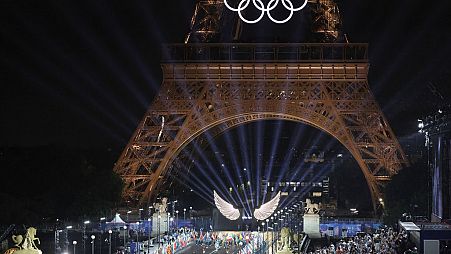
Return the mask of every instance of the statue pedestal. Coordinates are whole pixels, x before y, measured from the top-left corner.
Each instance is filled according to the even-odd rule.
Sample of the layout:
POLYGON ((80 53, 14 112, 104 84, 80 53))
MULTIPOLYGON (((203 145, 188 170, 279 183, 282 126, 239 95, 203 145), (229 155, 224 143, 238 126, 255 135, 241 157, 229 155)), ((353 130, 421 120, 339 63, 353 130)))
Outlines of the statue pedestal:
POLYGON ((320 227, 320 219, 318 214, 304 214, 303 219, 304 232, 311 238, 315 239, 317 238, 321 238, 320 227))

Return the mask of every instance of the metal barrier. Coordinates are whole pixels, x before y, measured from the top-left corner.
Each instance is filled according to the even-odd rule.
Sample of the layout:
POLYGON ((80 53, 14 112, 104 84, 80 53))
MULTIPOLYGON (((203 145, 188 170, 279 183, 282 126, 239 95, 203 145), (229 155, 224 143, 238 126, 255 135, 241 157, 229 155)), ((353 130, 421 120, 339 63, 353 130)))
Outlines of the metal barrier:
POLYGON ((163 45, 162 63, 192 62, 231 62, 235 63, 240 62, 310 62, 367 62, 368 58, 368 44, 360 43, 348 43, 344 44, 336 43, 291 43, 279 44, 261 43, 257 44, 243 43, 223 44, 207 43, 201 44, 167 44, 163 45))

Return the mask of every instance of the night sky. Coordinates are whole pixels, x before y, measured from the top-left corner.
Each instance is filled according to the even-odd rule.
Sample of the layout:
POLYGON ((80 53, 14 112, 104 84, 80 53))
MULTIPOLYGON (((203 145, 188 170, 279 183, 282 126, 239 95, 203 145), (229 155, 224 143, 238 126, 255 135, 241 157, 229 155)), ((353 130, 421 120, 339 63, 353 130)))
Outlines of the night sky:
MULTIPOLYGON (((35 146, 47 144, 81 148, 112 148, 119 151, 123 148, 161 85, 160 53, 159 48, 162 43, 180 43, 184 40, 194 8, 194 1, 182 0, 168 0, 164 1, 148 0, 124 1, 91 0, 67 1, 61 0, 45 1, 1 0, 0 5, 0 104, 0 146, 35 146)), ((415 132, 417 118, 433 110, 440 104, 451 101, 451 21, 449 0, 429 2, 416 0, 340 0, 339 4, 343 19, 343 31, 352 42, 369 42, 370 65, 369 76, 370 86, 396 133, 399 137, 408 136, 415 132)), ((266 29, 265 23, 245 28, 246 38, 253 38, 253 33, 270 33, 284 41, 279 35, 296 33, 299 29, 295 19, 285 25, 273 25, 266 29)))

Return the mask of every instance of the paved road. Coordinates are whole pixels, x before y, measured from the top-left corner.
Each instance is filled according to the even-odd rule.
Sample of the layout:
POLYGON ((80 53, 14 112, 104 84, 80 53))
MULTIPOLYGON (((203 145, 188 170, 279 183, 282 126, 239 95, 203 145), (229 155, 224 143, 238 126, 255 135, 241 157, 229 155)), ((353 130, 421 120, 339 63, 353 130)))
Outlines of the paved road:
POLYGON ((229 249, 226 249, 222 248, 217 251, 213 245, 211 246, 206 246, 196 245, 193 243, 181 250, 176 252, 176 254, 230 254, 235 252, 237 247, 233 247, 229 249))

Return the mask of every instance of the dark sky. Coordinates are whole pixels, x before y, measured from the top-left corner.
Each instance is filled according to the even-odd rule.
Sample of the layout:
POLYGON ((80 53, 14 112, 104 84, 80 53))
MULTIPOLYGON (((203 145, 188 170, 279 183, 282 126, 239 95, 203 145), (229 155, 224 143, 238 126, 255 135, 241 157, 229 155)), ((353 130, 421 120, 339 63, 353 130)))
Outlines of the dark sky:
MULTIPOLYGON (((62 0, 46 1, 0 0, 0 146, 32 146, 46 144, 53 144, 77 147, 112 147, 119 149, 125 145, 159 88, 161 82, 159 46, 165 42, 182 42, 189 29, 189 23, 194 7, 194 0, 133 0, 129 1, 89 0, 66 1, 62 0)), ((434 105, 444 103, 430 91, 429 83, 440 90, 444 97, 444 101, 451 101, 451 34, 450 5, 447 0, 429 2, 416 0, 340 0, 340 5, 343 18, 343 30, 352 42, 368 42, 371 67, 369 73, 370 86, 397 134, 404 137, 415 131, 416 118, 433 109, 434 105)), ((248 33, 262 30, 276 34, 295 33, 298 25, 295 20, 285 25, 272 26, 267 31, 262 25, 246 28, 248 33)))

